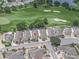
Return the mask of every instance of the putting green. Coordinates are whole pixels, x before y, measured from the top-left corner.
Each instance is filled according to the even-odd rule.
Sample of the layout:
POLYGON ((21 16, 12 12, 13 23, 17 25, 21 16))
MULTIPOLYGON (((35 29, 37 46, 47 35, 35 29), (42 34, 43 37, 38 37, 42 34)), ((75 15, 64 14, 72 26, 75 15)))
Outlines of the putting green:
POLYGON ((48 22, 51 24, 66 24, 67 22, 67 20, 65 20, 58 18, 49 18, 48 22))

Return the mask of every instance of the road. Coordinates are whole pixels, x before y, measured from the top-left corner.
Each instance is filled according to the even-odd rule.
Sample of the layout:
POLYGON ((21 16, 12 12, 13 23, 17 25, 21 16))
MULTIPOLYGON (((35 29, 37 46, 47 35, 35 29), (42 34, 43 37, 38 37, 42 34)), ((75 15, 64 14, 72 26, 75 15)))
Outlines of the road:
POLYGON ((76 38, 69 37, 65 38, 61 38, 61 44, 59 45, 68 45, 73 43, 78 44, 79 44, 79 38, 76 38))
POLYGON ((54 51, 53 46, 51 46, 51 43, 48 43, 46 44, 47 50, 48 48, 53 58, 51 59, 59 59, 58 56, 54 51))

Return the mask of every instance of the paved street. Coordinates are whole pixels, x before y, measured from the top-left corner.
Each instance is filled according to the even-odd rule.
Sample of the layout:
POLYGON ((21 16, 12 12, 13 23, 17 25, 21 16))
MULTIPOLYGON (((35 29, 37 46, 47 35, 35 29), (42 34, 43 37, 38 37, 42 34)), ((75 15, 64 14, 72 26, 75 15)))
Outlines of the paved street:
POLYGON ((47 48, 47 50, 48 48, 52 56, 52 59, 59 59, 57 54, 54 52, 53 48, 50 43, 48 43, 46 44, 47 48))
POLYGON ((69 37, 67 38, 62 38, 61 40, 61 44, 59 45, 68 45, 73 43, 78 44, 79 44, 79 38, 75 38, 69 37))

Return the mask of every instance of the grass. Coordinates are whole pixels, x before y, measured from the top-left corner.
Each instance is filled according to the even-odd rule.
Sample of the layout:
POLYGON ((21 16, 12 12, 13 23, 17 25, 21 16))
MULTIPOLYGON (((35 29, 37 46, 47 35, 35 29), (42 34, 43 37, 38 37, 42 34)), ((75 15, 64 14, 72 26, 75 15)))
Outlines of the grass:
POLYGON ((78 17, 79 13, 79 12, 71 11, 68 10, 62 7, 52 7, 48 9, 52 10, 52 12, 50 12, 46 13, 42 10, 46 10, 42 7, 37 8, 29 7, 31 8, 26 8, 13 12, 10 14, 6 14, 0 15, 0 25, 3 25, 2 29, 3 31, 7 31, 8 30, 9 31, 12 29, 10 28, 15 28, 15 25, 21 20, 25 20, 28 26, 33 20, 34 20, 38 18, 42 18, 47 17, 48 18, 48 22, 49 22, 48 26, 53 26, 51 25, 55 24, 59 25, 66 24, 69 22, 69 24, 72 20, 79 19, 79 15, 78 17), (67 23, 59 22, 55 21, 54 18, 59 18, 65 20, 67 20, 67 23), (55 10, 60 11, 60 13, 57 13, 53 12, 55 10), (5 29, 6 29, 6 30, 5 30, 5 29))

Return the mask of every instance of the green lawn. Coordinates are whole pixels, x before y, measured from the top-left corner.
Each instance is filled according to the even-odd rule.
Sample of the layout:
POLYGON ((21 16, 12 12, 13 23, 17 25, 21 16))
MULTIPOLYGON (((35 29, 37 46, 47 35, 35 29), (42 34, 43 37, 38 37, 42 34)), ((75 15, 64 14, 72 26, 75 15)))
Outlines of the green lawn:
POLYGON ((3 30, 5 31, 10 30, 12 29, 10 28, 14 28, 18 21, 19 22, 21 20, 26 20, 26 23, 29 24, 34 20, 38 18, 43 19, 41 18, 47 17, 48 19, 49 25, 47 26, 50 26, 54 24, 59 24, 57 25, 62 24, 67 24, 61 21, 55 21, 54 18, 59 18, 60 19, 67 20, 67 23, 73 21, 71 20, 79 19, 79 12, 71 11, 68 10, 62 7, 52 7, 47 9, 50 9, 52 12, 46 12, 48 13, 44 12, 45 9, 41 7, 37 8, 31 8, 33 7, 30 8, 26 8, 13 12, 10 14, 6 14, 0 15, 0 25, 7 24, 3 26, 2 29, 3 30), (54 11, 60 11, 60 13, 53 12, 54 11), (6 29, 7 30, 5 30, 5 29, 6 29))

